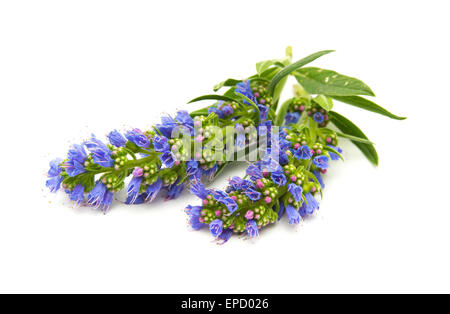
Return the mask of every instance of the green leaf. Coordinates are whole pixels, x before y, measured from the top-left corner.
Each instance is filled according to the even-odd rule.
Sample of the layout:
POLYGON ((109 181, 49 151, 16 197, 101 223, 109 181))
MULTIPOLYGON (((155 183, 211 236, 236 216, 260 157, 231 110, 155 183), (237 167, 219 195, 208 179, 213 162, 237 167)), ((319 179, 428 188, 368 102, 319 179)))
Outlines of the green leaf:
POLYGON ((259 76, 263 75, 261 74, 263 73, 272 66, 284 67, 283 63, 280 60, 274 59, 270 60, 267 60, 259 62, 256 65, 256 70, 259 76))
POLYGON ((191 103, 204 100, 214 100, 233 101, 237 101, 236 99, 228 96, 217 95, 211 94, 212 95, 207 95, 201 96, 191 100, 187 103, 191 103))
POLYGON ((238 83, 242 81, 243 80, 230 79, 228 79, 215 85, 213 89, 215 93, 218 90, 225 86, 229 87, 234 86, 238 83))
POLYGON ((280 71, 274 76, 269 86, 269 93, 272 95, 277 84, 285 77, 303 66, 328 53, 333 52, 333 50, 327 50, 323 51, 317 52, 306 57, 296 62, 291 64, 280 71))
POLYGON ((373 145, 374 143, 367 139, 362 138, 358 137, 343 133, 339 132, 335 132, 337 136, 349 139, 353 141, 354 141, 367 144, 371 144, 373 145))
POLYGON ((334 99, 347 104, 358 107, 362 109, 380 114, 389 117, 393 119, 402 120, 406 119, 406 117, 401 117, 394 114, 393 114, 375 103, 369 100, 359 96, 332 96, 334 99))
MULTIPOLYGON (((355 136, 359 138, 368 139, 362 131, 352 122, 343 116, 331 110, 330 115, 331 122, 339 129, 346 134, 353 136, 355 136)), ((362 143, 358 141, 352 140, 352 141, 361 151, 368 159, 372 163, 377 166, 378 164, 378 155, 373 145, 371 144, 362 143)))
POLYGON ((305 90, 312 94, 320 94, 332 96, 341 96, 364 95, 375 96, 372 90, 364 83, 358 79, 343 75, 331 70, 327 70, 314 67, 308 67, 300 69, 294 73, 294 75, 299 83, 305 88, 305 90))
POLYGON ((323 95, 318 95, 318 96, 314 98, 314 100, 318 105, 324 109, 324 110, 329 111, 333 108, 333 103, 331 99, 330 98, 323 95))
POLYGON ((275 125, 277 126, 281 126, 284 124, 286 115, 290 105, 293 102, 294 98, 289 98, 291 99, 286 100, 281 106, 276 117, 275 121, 275 125))

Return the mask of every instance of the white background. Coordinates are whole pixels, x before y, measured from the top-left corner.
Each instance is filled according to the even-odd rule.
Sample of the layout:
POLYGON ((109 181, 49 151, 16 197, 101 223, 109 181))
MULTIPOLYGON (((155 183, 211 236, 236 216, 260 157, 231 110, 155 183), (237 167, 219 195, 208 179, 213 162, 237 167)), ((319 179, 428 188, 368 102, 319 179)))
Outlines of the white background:
MULTIPOLYGON (((448 156, 449 72, 448 11, 445 1, 137 1, 16 1, 0 2, 0 93, 1 123, 0 292, 160 292, 208 293, 381 292, 450 292, 450 212, 448 202, 448 156), (214 84, 228 77, 245 77, 254 73, 254 62, 282 56, 287 45, 292 45, 295 60, 322 49, 336 49, 335 53, 323 57, 311 64, 360 78, 375 90, 377 102, 395 113, 408 116, 407 121, 397 121, 337 103, 335 109, 356 122, 376 144, 380 157, 380 167, 373 168, 353 146, 343 140, 346 162, 335 163, 326 179, 326 189, 320 212, 295 228, 285 220, 263 231, 258 239, 245 241, 236 237, 224 246, 215 245, 207 231, 193 232, 188 228, 183 207, 199 202, 188 192, 175 201, 130 207, 116 203, 107 215, 85 208, 74 209, 62 193, 48 194, 44 185, 48 162, 55 157, 64 156, 70 144, 86 139, 92 132, 103 137, 110 129, 149 128, 164 112, 173 113, 178 109, 195 109, 205 104, 184 105, 191 98, 211 92, 214 84)), ((225 186, 227 177, 245 171, 242 164, 221 176, 214 186, 225 186)))

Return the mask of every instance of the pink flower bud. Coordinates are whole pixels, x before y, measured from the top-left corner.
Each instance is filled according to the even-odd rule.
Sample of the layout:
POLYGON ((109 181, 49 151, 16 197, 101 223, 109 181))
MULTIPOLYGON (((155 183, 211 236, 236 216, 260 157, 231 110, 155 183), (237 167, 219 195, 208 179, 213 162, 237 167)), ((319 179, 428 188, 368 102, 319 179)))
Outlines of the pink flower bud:
POLYGON ((250 210, 249 209, 245 215, 245 217, 248 221, 249 220, 253 219, 254 215, 253 211, 250 210))

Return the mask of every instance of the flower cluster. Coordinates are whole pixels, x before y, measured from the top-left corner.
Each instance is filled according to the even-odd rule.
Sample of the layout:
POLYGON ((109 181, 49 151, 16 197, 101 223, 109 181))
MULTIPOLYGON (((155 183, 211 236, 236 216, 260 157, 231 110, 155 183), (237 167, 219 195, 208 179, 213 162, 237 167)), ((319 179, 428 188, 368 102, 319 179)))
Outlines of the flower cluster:
POLYGON ((321 107, 314 99, 310 99, 302 97, 295 97, 291 103, 286 114, 285 119, 286 124, 297 124, 303 114, 307 115, 307 116, 312 118, 317 123, 319 127, 326 127, 329 121, 329 116, 326 110, 321 107))
MULTIPOLYGON (((332 135, 327 132, 325 139, 316 122, 313 126, 316 132, 311 132, 311 127, 300 127, 292 125, 281 130, 279 136, 279 141, 267 149, 267 153, 265 157, 256 163, 250 164, 246 171, 247 178, 234 177, 229 181, 229 185, 225 191, 207 190, 199 181, 191 185, 191 192, 202 200, 201 206, 187 206, 186 211, 189 217, 189 223, 196 231, 208 225, 212 235, 223 243, 227 241, 233 233, 245 233, 250 237, 255 237, 263 227, 277 222, 285 213, 290 224, 297 224, 304 218, 320 208, 316 198, 324 187, 322 175, 326 173, 330 160, 336 160, 340 158, 341 149, 330 145, 326 142, 332 135), (316 134, 314 138, 310 134, 316 134)), ((338 144, 334 133, 334 143, 338 144)))

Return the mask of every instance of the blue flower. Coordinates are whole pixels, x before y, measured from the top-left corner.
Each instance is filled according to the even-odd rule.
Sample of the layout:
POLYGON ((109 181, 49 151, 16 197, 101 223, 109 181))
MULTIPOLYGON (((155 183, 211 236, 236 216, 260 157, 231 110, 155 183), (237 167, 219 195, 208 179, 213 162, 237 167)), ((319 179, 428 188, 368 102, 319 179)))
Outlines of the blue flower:
POLYGON ((325 187, 325 185, 322 177, 320 171, 316 170, 315 170, 313 171, 312 171, 314 175, 317 179, 319 183, 320 184, 322 189, 326 188, 325 187))
POLYGON ((191 176, 196 175, 199 170, 199 163, 196 161, 190 160, 192 161, 188 161, 186 165, 187 165, 186 172, 187 176, 191 176))
POLYGON ((107 191, 106 185, 101 182, 97 182, 97 183, 88 196, 87 199, 88 204, 96 208, 102 207, 104 198, 107 191))
POLYGON ((150 201, 150 202, 154 200, 160 191, 162 187, 162 180, 158 177, 157 181, 151 185, 148 186, 146 192, 146 201, 150 201))
POLYGON ((189 222, 192 227, 194 230, 198 230, 204 227, 205 225, 204 223, 200 222, 202 207, 200 206, 194 206, 188 205, 186 209, 187 210, 185 210, 189 217, 189 222))
POLYGON ((227 208, 232 215, 238 208, 238 206, 236 202, 226 193, 222 191, 212 191, 212 195, 214 199, 220 203, 224 204, 227 208))
POLYGON ((307 193, 305 196, 307 204, 306 205, 306 213, 310 215, 313 214, 314 210, 319 209, 319 204, 312 194, 311 193, 307 193))
POLYGON ((314 121, 320 124, 321 123, 324 121, 324 117, 322 113, 318 112, 316 112, 313 116, 314 121))
MULTIPOLYGON (((271 154, 271 150, 268 150, 267 153, 259 163, 260 167, 263 171, 272 172, 282 172, 283 170, 278 161, 276 159, 275 160, 271 154)), ((275 156, 278 157, 278 155, 275 156)))
POLYGON ((106 144, 96 138, 95 135, 92 135, 91 140, 85 142, 87 149, 91 152, 93 160, 95 163, 103 167, 111 167, 114 165, 114 161, 111 157, 111 151, 106 144))
POLYGON ((285 205, 284 201, 280 201, 279 204, 278 218, 278 222, 281 219, 285 212, 285 205))
POLYGON ((178 111, 177 114, 176 119, 178 123, 184 127, 190 131, 188 133, 192 135, 194 134, 194 121, 187 111, 181 110, 182 111, 178 111))
POLYGON ((82 173, 87 172, 86 171, 84 167, 85 160, 86 162, 87 155, 82 145, 74 144, 71 149, 69 149, 68 155, 68 159, 64 164, 64 166, 68 175, 72 177, 82 173))
POLYGON ((222 232, 218 237, 219 240, 223 240, 218 244, 223 244, 227 242, 231 237, 233 233, 234 232, 230 229, 226 229, 222 231, 222 232))
POLYGON ((131 142, 140 147, 146 148, 150 146, 150 142, 149 138, 138 129, 134 129, 130 131, 128 131, 125 133, 125 137, 131 142))
POLYGON ((105 194, 102 202, 100 206, 103 211, 107 211, 110 208, 113 201, 113 192, 107 190, 105 194))
POLYGON ((222 112, 224 116, 228 116, 232 115, 234 111, 232 107, 230 105, 226 105, 222 108, 222 112))
POLYGON ((297 202, 301 202, 302 198, 302 187, 292 183, 290 185, 289 183, 288 189, 289 191, 296 201, 297 202))
POLYGON ((289 224, 297 224, 299 223, 301 218, 299 213, 293 206, 289 205, 286 208, 286 212, 289 222, 289 224))
POLYGON ((170 146, 168 143, 168 138, 163 136, 155 136, 153 142, 155 151, 160 152, 165 152, 170 151, 170 146))
POLYGON ((203 200, 207 198, 207 196, 211 194, 211 191, 205 189, 204 185, 199 181, 194 181, 191 186, 191 190, 190 188, 191 193, 195 195, 199 198, 203 200))
POLYGON ((82 203, 84 200, 84 186, 79 184, 75 186, 75 187, 72 192, 71 190, 70 196, 70 199, 78 204, 82 203))
MULTIPOLYGON (((340 159, 339 155, 336 154, 332 152, 329 152, 329 156, 330 154, 331 159, 335 161, 340 159)), ((329 147, 333 149, 341 154, 344 151, 341 148, 332 146, 333 145, 326 145, 329 147)))
POLYGON ((147 202, 147 197, 149 196, 145 193, 142 193, 138 195, 136 199, 133 199, 133 195, 128 196, 125 202, 125 204, 130 205, 138 205, 143 204, 147 202))
POLYGON ((139 195, 142 181, 142 177, 133 177, 128 186, 127 193, 130 200, 130 202, 128 203, 132 204, 135 202, 139 195))
POLYGON ((218 117, 222 119, 223 117, 224 119, 224 113, 219 109, 215 107, 209 107, 208 110, 208 114, 215 113, 218 117))
POLYGON ((158 156, 160 157, 159 158, 163 164, 166 168, 172 168, 176 160, 176 158, 174 154, 170 151, 167 151, 158 156))
POLYGON ((243 193, 252 201, 256 201, 260 199, 262 194, 254 190, 250 189, 249 189, 243 193))
POLYGON ((215 237, 217 237, 222 233, 223 229, 223 221, 219 219, 216 219, 210 223, 210 230, 211 234, 215 237))
POLYGON ((160 119, 162 120, 162 124, 158 124, 156 127, 158 131, 159 130, 161 134, 168 138, 171 138, 172 136, 173 131, 177 126, 177 124, 173 118, 169 116, 164 116, 160 119))
POLYGON ((329 166, 329 159, 328 157, 324 155, 322 155, 315 157, 313 160, 313 164, 317 167, 321 169, 327 169, 329 166))
POLYGON ((262 121, 266 120, 269 112, 269 107, 264 105, 258 104, 257 106, 260 111, 260 120, 262 121))
POLYGON ((254 236, 255 238, 258 234, 258 227, 256 221, 252 219, 253 220, 248 220, 246 224, 246 230, 248 235, 253 238, 254 236))
POLYGON ((299 121, 300 117, 300 113, 298 112, 294 112, 292 113, 287 113, 285 118, 286 124, 295 124, 299 121))
POLYGON ((307 216, 307 212, 306 211, 307 207, 306 202, 303 202, 298 212, 299 212, 300 216, 303 218, 307 216))
POLYGON ((54 176, 49 178, 46 182, 46 186, 50 189, 50 192, 55 193, 58 191, 64 178, 63 177, 58 175, 59 176, 54 176))
POLYGON ((229 184, 231 188, 232 191, 240 190, 244 180, 242 178, 235 176, 233 178, 229 180, 229 184))
POLYGON ((287 181, 286 177, 285 176, 281 170, 276 170, 278 171, 272 172, 271 176, 272 180, 275 184, 279 186, 283 186, 286 185, 287 181))
POLYGON ((254 164, 250 164, 246 171, 246 173, 251 179, 251 180, 255 181, 258 179, 262 179, 263 177, 262 171, 259 168, 259 167, 254 164))
POLYGON ((235 145, 239 148, 244 148, 245 146, 246 139, 245 132, 244 128, 242 124, 236 124, 235 127, 235 129, 237 133, 236 139, 236 143, 235 145))
POLYGON ((206 170, 203 170, 203 174, 211 181, 214 177, 216 173, 218 170, 218 166, 216 163, 213 167, 206 170))
POLYGON ((62 159, 58 158, 56 158, 49 163, 50 167, 50 168, 47 175, 49 176, 47 177, 52 177, 60 175, 60 174, 62 171, 63 170, 60 165, 62 161, 62 159))
MULTIPOLYGON (((240 94, 245 96, 254 102, 255 102, 254 99, 255 99, 253 93, 252 93, 249 80, 245 81, 243 81, 237 84, 235 88, 235 92, 236 94, 240 94)), ((243 102, 248 105, 250 105, 247 100, 244 100, 243 102)))
POLYGON ((179 196, 184 189, 185 185, 183 184, 179 184, 179 181, 176 182, 168 188, 168 194, 166 198, 166 200, 170 200, 175 199, 179 196))
POLYGON ((311 158, 313 154, 312 153, 311 149, 306 145, 304 145, 300 147, 295 151, 294 156, 296 158, 299 160, 306 160, 311 158))
POLYGON ((123 147, 125 146, 127 141, 125 137, 119 132, 116 130, 112 131, 111 131, 108 136, 109 142, 113 145, 117 147, 123 147))

